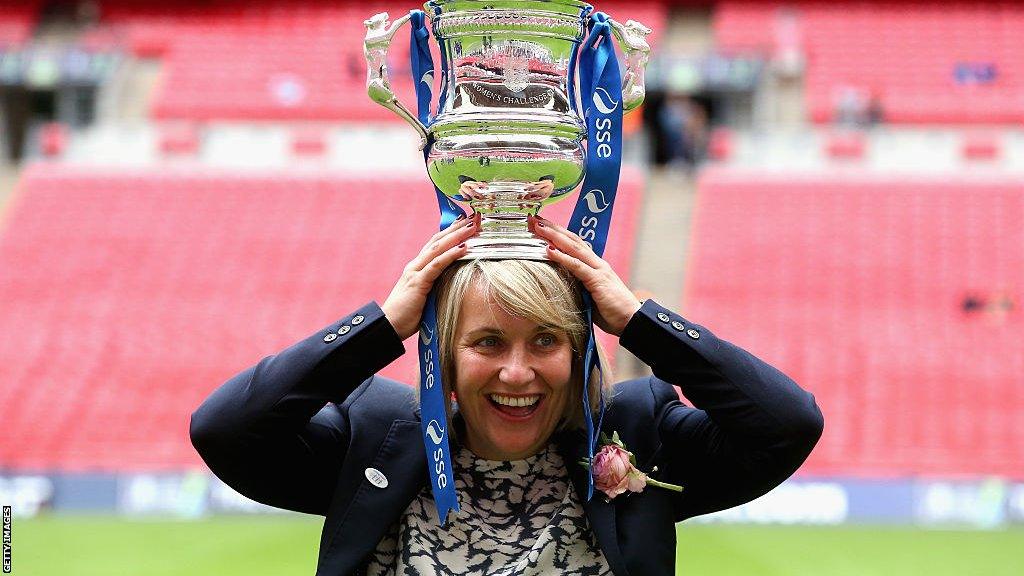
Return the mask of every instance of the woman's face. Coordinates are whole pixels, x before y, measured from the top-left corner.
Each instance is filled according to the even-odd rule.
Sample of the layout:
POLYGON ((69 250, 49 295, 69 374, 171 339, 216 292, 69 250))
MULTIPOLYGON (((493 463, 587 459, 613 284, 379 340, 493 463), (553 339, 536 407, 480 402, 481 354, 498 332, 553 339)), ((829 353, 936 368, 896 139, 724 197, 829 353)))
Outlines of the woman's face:
POLYGON ((459 321, 456 327, 454 355, 456 372, 455 390, 459 409, 466 423, 466 446, 478 456, 490 460, 517 460, 533 455, 543 448, 558 425, 568 401, 572 359, 571 345, 565 332, 544 327, 530 320, 508 314, 497 303, 489 301, 479 282, 473 282, 462 301, 459 321))

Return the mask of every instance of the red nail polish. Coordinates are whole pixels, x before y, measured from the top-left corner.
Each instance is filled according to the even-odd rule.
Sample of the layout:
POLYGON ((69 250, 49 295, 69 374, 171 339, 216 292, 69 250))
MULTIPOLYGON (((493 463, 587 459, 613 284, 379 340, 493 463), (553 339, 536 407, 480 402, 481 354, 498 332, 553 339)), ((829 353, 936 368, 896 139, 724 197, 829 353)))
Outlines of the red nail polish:
POLYGON ((457 246, 460 248, 464 248, 466 247, 466 243, 462 243, 457 246))

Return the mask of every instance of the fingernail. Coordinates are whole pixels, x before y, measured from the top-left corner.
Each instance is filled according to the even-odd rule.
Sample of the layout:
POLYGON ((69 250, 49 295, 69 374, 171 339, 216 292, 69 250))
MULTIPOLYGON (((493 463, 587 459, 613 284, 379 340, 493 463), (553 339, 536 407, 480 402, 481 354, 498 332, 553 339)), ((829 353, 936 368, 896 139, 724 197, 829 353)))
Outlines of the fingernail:
POLYGON ((466 224, 466 228, 472 228, 474 225, 475 227, 475 222, 471 220, 466 224))
POLYGON ((466 218, 466 216, 465 214, 461 214, 457 217, 456 221, 461 220, 466 218))
POLYGON ((542 222, 538 222, 538 226, 541 227, 546 227, 544 223, 542 222))
POLYGON ((461 243, 457 246, 460 248, 464 248, 466 247, 466 243, 461 243))

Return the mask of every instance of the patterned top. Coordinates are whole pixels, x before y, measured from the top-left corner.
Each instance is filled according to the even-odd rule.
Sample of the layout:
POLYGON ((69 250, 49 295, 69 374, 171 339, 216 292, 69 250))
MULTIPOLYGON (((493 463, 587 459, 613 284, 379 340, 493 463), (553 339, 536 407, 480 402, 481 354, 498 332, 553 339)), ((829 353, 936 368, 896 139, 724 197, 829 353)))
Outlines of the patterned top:
POLYGON ((459 496, 460 512, 450 514, 447 528, 438 526, 430 486, 424 488, 378 545, 367 567, 367 576, 430 575, 438 574, 464 575, 536 576, 554 574, 579 575, 611 575, 610 568, 589 525, 580 500, 572 487, 564 461, 550 444, 545 450, 524 460, 512 461, 491 461, 478 458, 466 448, 460 448, 455 455, 456 486, 459 496))

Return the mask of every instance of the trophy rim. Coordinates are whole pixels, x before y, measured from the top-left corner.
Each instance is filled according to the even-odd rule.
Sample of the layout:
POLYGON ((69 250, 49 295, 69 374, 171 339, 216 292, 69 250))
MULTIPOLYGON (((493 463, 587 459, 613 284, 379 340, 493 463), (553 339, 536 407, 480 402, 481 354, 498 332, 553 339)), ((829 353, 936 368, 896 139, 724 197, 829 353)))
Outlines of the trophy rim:
MULTIPOLYGON (((556 5, 579 8, 584 16, 595 8, 591 3, 580 0, 523 0, 523 4, 556 5)), ((456 3, 465 4, 477 3, 482 4, 493 4, 493 0, 429 0, 423 4, 427 14, 432 14, 434 8, 442 8, 444 5, 456 3)), ((490 8, 495 10, 508 9, 514 8, 490 8)), ((487 8, 479 8, 480 11, 491 10, 487 8)))

